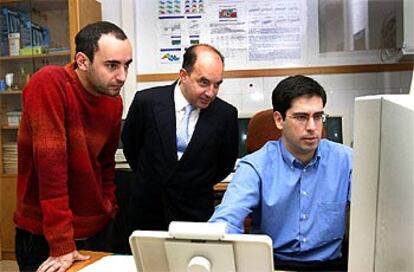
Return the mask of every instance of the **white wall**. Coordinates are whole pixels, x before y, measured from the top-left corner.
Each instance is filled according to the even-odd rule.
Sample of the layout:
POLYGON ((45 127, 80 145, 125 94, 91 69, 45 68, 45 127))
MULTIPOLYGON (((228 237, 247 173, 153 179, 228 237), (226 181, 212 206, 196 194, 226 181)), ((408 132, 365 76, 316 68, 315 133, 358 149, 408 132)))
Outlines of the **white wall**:
MULTIPOLYGON (((344 143, 351 146, 353 131, 353 106, 355 97, 374 94, 389 94, 408 93, 413 72, 401 72, 366 73, 356 74, 324 74, 311 76, 316 80, 325 88, 328 96, 328 100, 326 108, 326 112, 333 116, 343 116, 343 123, 344 143)), ((239 111, 242 115, 250 114, 257 111, 271 107, 271 92, 277 84, 283 77, 258 77, 260 78, 225 79, 220 90, 219 96, 237 107, 239 111), (252 92, 256 92, 253 97, 259 98, 262 93, 263 100, 252 100, 252 92)), ((127 34, 132 42, 135 40, 135 32, 133 28, 135 24, 134 5, 134 0, 98 0, 102 3, 103 19, 113 22, 128 30, 127 34)), ((152 86, 171 84, 171 82, 155 82, 135 83, 136 73, 135 69, 131 69, 129 77, 129 83, 125 86, 123 94, 124 100, 124 115, 125 115, 133 98, 135 92, 152 86)), ((134 62, 140 61, 135 59, 134 62)))
POLYGON ((122 16, 121 7, 121 1, 117 0, 96 0, 101 3, 102 11, 102 19, 108 21, 110 21, 120 26, 122 25, 122 19, 121 21, 122 16))

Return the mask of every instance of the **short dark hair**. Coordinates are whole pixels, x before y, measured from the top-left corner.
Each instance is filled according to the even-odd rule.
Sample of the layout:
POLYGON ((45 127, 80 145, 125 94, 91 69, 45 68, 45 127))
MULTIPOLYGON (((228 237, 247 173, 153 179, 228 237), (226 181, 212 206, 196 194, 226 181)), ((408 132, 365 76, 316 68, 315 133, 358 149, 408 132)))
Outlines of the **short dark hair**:
POLYGON ((184 68, 190 75, 193 70, 197 59, 197 49, 201 47, 205 47, 211 50, 217 54, 220 58, 224 66, 224 58, 223 56, 217 49, 210 45, 206 44, 195 44, 197 45, 193 45, 186 49, 183 60, 182 66, 183 70, 184 68))
POLYGON ((100 21, 93 23, 89 24, 84 27, 76 34, 75 39, 76 49, 75 54, 79 52, 83 53, 88 57, 91 62, 93 62, 94 55, 98 49, 98 42, 102 35, 106 34, 110 34, 120 40, 124 40, 128 38, 121 28, 114 24, 106 21, 100 21))
POLYGON ((282 116, 285 120, 286 112, 292 105, 292 101, 296 98, 303 96, 310 97, 316 96, 322 98, 323 106, 325 106, 327 99, 325 91, 323 87, 317 82, 313 79, 302 75, 296 75, 284 79, 276 86, 272 93, 272 98, 273 112, 278 111, 282 116))

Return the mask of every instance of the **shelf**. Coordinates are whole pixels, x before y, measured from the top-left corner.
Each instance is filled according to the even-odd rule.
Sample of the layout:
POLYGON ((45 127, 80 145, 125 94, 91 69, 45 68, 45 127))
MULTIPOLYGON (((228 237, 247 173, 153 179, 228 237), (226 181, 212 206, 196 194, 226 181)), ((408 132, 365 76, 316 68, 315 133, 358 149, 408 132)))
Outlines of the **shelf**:
POLYGON ((21 0, 0 0, 0 5, 7 4, 16 3, 20 3, 23 1, 21 0))
POLYGON ((25 10, 29 11, 31 9, 39 10, 43 11, 60 10, 67 10, 68 8, 68 0, 31 0, 30 4, 23 0, 0 0, 0 5, 9 6, 16 6, 21 10, 25 10))
POLYGON ((69 57, 70 55, 70 51, 64 51, 60 52, 55 52, 43 54, 26 55, 16 56, 4 56, 0 57, 0 61, 17 60, 30 60, 34 58, 45 58, 64 57, 69 57))
POLYGON ((19 125, 4 125, 0 127, 2 128, 0 129, 7 130, 17 130, 19 127, 19 125))
POLYGON ((8 90, 0 92, 0 96, 18 95, 21 95, 22 94, 22 90, 17 90, 7 91, 8 90))
POLYGON ((17 173, 4 173, 4 172, 0 174, 0 176, 5 177, 16 177, 17 175, 17 173))

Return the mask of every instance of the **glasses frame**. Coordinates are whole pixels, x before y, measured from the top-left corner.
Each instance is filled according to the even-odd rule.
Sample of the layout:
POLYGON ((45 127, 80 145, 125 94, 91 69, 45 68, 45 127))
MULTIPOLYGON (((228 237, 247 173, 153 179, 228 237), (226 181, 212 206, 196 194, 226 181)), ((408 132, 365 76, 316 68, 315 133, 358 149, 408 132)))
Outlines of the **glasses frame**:
POLYGON ((306 113, 295 113, 291 115, 287 115, 287 117, 294 119, 295 121, 296 122, 301 125, 305 125, 308 124, 309 120, 312 118, 315 124, 324 124, 326 121, 329 115, 323 112, 318 112, 311 115, 306 113))

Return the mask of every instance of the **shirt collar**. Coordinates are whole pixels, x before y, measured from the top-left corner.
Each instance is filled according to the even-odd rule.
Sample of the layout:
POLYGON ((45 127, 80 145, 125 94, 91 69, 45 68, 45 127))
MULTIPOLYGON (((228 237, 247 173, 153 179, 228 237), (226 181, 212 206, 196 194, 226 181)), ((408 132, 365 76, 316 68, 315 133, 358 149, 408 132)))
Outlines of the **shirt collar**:
POLYGON ((314 156, 309 163, 305 166, 290 153, 286 148, 281 139, 278 141, 282 156, 282 157, 284 161, 289 167, 304 168, 310 167, 314 165, 319 161, 321 157, 321 153, 319 147, 317 148, 314 156))
POLYGON ((179 80, 175 86, 174 93, 175 111, 177 112, 181 111, 184 107, 188 105, 189 103, 183 95, 181 89, 179 85, 179 80))

